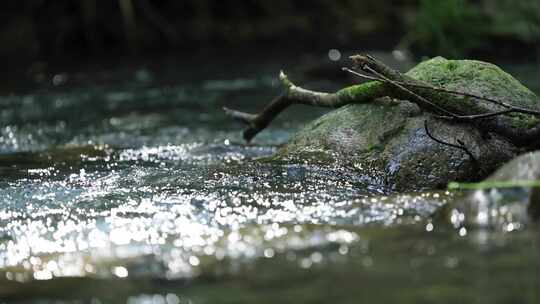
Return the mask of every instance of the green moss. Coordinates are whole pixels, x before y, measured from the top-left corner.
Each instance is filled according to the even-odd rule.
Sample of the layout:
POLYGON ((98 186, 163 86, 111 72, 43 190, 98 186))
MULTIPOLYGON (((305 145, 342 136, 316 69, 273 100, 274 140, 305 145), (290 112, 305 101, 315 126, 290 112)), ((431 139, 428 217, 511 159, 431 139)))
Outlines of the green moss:
MULTIPOLYGON (((540 104, 536 95, 517 80, 494 64, 472 60, 448 60, 442 57, 436 57, 419 64, 409 71, 406 75, 420 81, 439 87, 497 99, 517 106, 540 110, 540 104)), ((458 96, 426 89, 416 89, 419 94, 431 100, 436 100, 438 105, 442 106, 448 110, 458 114, 485 113, 501 109, 492 103, 467 97, 458 96)), ((384 96, 400 97, 401 92, 395 92, 389 85, 374 81, 345 88, 337 92, 339 98, 345 101, 360 103, 384 96)), ((515 114, 509 116, 511 125, 521 128, 528 128, 539 123, 538 119, 529 115, 515 114)))
MULTIPOLYGON (((441 87, 449 89, 497 99, 517 106, 540 110, 540 104, 537 96, 513 77, 494 64, 472 60, 448 60, 442 57, 436 57, 421 63, 406 73, 407 76, 441 87)), ((438 98, 438 103, 459 113, 459 108, 465 107, 469 113, 482 113, 501 109, 491 103, 466 97, 449 96, 448 94, 433 93, 431 99, 438 98)), ((509 121, 514 127, 523 128, 529 128, 539 123, 538 119, 530 115, 518 114, 512 114, 509 121)))
POLYGON ((446 65, 446 69, 450 72, 454 71, 458 66, 458 64, 454 61, 449 61, 446 65))
POLYGON ((370 144, 369 146, 368 144, 367 150, 370 152, 379 152, 384 150, 384 146, 383 146, 379 144, 370 144))
MULTIPOLYGON (((534 109, 540 109, 540 105, 537 96, 509 74, 493 64, 472 60, 448 60, 442 57, 436 57, 419 64, 405 74, 415 79, 438 87, 492 98, 522 107, 534 109)), ((419 94, 456 114, 486 113, 502 109, 492 103, 467 97, 460 96, 424 89, 415 89, 419 94)), ((392 96, 396 98, 404 97, 401 92, 397 92, 388 85, 374 81, 345 88, 337 92, 340 99, 347 102, 360 103, 384 96, 392 96)), ((529 115, 514 114, 509 116, 509 123, 518 128, 529 128, 539 123, 539 119, 529 115)))
POLYGON ((372 100, 376 98, 388 95, 388 90, 387 86, 377 81, 372 81, 356 85, 350 86, 345 88, 338 91, 337 94, 341 100, 345 100, 350 102, 354 102, 358 103, 365 102, 372 100))
POLYGON ((384 150, 387 139, 393 136, 402 129, 406 117, 400 113, 400 107, 388 106, 391 102, 387 100, 379 100, 376 106, 372 103, 348 105, 329 113, 307 125, 304 129, 307 132, 301 132, 294 136, 286 146, 277 153, 281 155, 287 155, 302 154, 308 156, 318 155, 322 160, 326 159, 326 155, 314 154, 313 151, 333 151, 340 155, 363 158, 371 156, 373 152, 384 150), (386 121, 385 125, 380 123, 386 121))

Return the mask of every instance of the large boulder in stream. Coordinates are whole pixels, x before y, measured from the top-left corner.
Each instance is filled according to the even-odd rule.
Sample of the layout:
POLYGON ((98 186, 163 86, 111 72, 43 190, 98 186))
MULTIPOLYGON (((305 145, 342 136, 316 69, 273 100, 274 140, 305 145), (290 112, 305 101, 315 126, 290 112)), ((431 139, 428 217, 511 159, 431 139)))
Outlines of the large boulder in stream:
MULTIPOLYGON (((482 179, 504 163, 516 156, 518 149, 505 138, 496 134, 482 132, 472 125, 464 123, 454 123, 435 118, 408 101, 382 98, 374 102, 348 105, 333 111, 307 125, 274 155, 273 159, 283 161, 305 161, 321 163, 338 162, 343 165, 349 165, 372 181, 391 191, 407 191, 420 189, 445 187, 449 181, 469 181, 482 179), (474 155, 475 161, 463 150, 436 142, 426 134, 423 122, 427 120, 431 136, 446 142, 453 143, 461 141, 468 151, 474 155)), ((443 88, 485 96, 523 107, 540 109, 537 96, 509 74, 492 64, 471 60, 448 60, 441 57, 437 57, 419 64, 405 74, 414 78, 443 88)))

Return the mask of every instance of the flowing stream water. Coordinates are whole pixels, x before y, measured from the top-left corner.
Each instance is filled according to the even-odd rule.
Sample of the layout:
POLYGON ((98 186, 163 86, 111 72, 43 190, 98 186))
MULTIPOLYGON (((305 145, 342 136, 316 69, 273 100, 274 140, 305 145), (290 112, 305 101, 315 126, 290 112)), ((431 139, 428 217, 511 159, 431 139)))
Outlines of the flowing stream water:
MULTIPOLYGON (((449 222, 429 218, 434 212, 461 195, 445 191, 393 194, 372 185, 346 165, 320 166, 307 163, 272 163, 256 161, 271 154, 305 123, 324 113, 320 110, 295 106, 248 146, 241 139, 241 126, 226 118, 220 108, 225 105, 254 112, 278 92, 275 76, 283 63, 282 58, 252 63, 231 62, 165 63, 136 67, 32 73, 39 85, 0 95, 0 303, 318 303, 540 303, 540 240, 538 226, 516 222, 509 228, 456 228, 449 222)), ((319 82, 306 76, 301 81, 316 88, 335 88, 348 84, 319 82)))

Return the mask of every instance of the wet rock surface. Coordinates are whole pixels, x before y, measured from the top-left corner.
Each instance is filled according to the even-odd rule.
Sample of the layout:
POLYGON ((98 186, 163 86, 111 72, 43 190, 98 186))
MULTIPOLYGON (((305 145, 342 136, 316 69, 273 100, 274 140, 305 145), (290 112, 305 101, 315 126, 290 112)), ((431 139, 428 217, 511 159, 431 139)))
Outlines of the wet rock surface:
POLYGON ((504 231, 511 231, 523 228, 523 225, 536 222, 540 216, 540 182, 540 151, 524 154, 512 160, 496 171, 490 177, 479 183, 472 184, 456 185, 456 187, 470 190, 463 197, 446 206, 438 212, 455 226, 459 227, 492 229, 504 231))

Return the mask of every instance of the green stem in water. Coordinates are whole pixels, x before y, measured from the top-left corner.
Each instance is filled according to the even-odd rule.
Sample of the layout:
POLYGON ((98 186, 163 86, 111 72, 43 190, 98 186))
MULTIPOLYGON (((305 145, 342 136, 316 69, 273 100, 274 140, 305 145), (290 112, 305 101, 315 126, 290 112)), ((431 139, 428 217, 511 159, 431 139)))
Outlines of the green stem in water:
POLYGON ((508 188, 526 187, 527 188, 540 187, 540 180, 511 180, 509 181, 487 181, 476 183, 466 183, 452 182, 447 185, 449 190, 482 190, 495 188, 499 189, 508 188))

